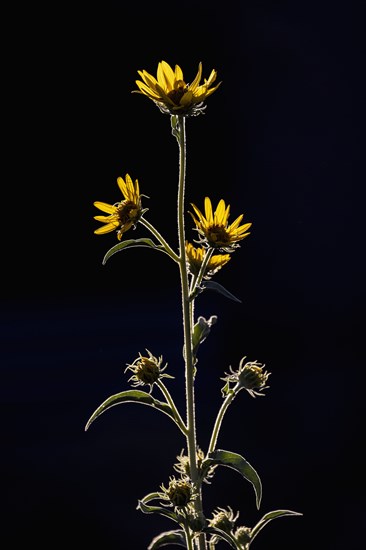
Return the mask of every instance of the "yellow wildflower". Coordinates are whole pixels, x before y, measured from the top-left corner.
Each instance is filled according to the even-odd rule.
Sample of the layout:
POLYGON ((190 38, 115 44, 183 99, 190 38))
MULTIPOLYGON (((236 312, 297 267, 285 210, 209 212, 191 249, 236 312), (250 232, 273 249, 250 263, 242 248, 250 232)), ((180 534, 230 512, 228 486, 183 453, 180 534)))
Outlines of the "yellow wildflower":
POLYGON ((179 65, 175 65, 174 71, 167 62, 161 61, 158 65, 156 78, 145 70, 137 71, 142 80, 135 80, 139 89, 132 92, 144 94, 155 103, 163 113, 174 115, 193 116, 200 114, 205 107, 204 102, 219 86, 221 82, 212 88, 212 86, 217 76, 217 72, 212 70, 208 79, 204 79, 203 84, 200 84, 202 73, 202 62, 199 63, 197 75, 191 84, 185 83, 182 70, 179 65))
POLYGON ((142 214, 141 197, 139 190, 139 186, 137 178, 133 184, 133 182, 128 173, 123 180, 122 176, 117 178, 118 185, 124 197, 123 200, 112 205, 98 201, 94 202, 94 206, 100 210, 108 214, 108 216, 94 216, 94 219, 101 222, 105 225, 95 230, 94 234, 105 234, 117 229, 117 237, 120 241, 124 233, 133 226, 135 226, 142 214))
POLYGON ((194 213, 190 213, 196 225, 196 228, 199 234, 201 244, 214 248, 218 248, 227 252, 231 252, 239 246, 238 242, 246 237, 250 234, 247 230, 251 227, 252 223, 240 224, 243 218, 243 214, 237 217, 235 221, 229 226, 228 221, 230 213, 230 205, 226 206, 223 199, 220 200, 214 214, 213 211, 211 201, 208 197, 205 197, 204 205, 205 209, 205 215, 192 202, 191 205, 194 209, 194 213))
MULTIPOLYGON (((192 275, 197 276, 199 273, 203 260, 206 251, 204 247, 196 248, 190 243, 186 241, 186 252, 189 270, 192 275)), ((209 279, 231 259, 230 254, 214 254, 210 259, 206 268, 204 275, 204 279, 209 279)))

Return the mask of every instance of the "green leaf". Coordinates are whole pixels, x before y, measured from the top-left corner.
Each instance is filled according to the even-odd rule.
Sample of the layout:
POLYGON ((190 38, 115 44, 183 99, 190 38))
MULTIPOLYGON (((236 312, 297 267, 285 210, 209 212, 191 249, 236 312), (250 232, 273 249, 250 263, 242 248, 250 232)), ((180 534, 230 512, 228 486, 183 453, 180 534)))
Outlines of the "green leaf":
POLYGON ((263 516, 259 522, 255 525, 251 531, 251 540, 253 540, 258 533, 272 520, 284 516, 301 516, 304 514, 288 510, 276 510, 268 513, 263 516))
POLYGON ((211 281, 205 281, 203 287, 205 289, 214 290, 222 294, 226 297, 236 302, 241 303, 241 300, 236 297, 221 285, 219 283, 209 280, 211 281))
POLYGON ((241 548, 239 544, 238 545, 234 537, 228 533, 216 527, 208 527, 203 530, 205 533, 212 534, 226 541, 230 546, 236 550, 240 550, 241 548))
POLYGON ((155 550, 169 544, 174 545, 183 546, 181 547, 187 548, 185 539, 185 535, 183 530, 174 530, 170 531, 164 532, 154 538, 149 545, 147 550, 155 550))
POLYGON ((233 469, 240 473, 247 480, 252 483, 256 496, 256 501, 257 509, 259 509, 262 495, 262 483, 255 469, 239 454, 228 451, 218 449, 209 454, 202 464, 202 468, 210 467, 212 465, 219 465, 228 467, 233 469))
POLYGON ((106 399, 94 412, 89 419, 85 427, 85 431, 87 431, 91 424, 104 412, 112 407, 123 403, 132 402, 151 406, 156 409, 157 409, 171 417, 174 421, 176 423, 172 409, 169 405, 154 398, 149 393, 139 390, 129 390, 113 395, 106 399))
POLYGON ((155 244, 152 239, 148 238, 142 238, 138 239, 133 239, 125 240, 119 243, 110 249, 105 255, 103 259, 103 265, 105 265, 107 261, 111 256, 120 251, 129 247, 146 247, 161 251, 167 253, 162 245, 155 244))
POLYGON ((179 524, 179 521, 177 516, 173 511, 163 507, 159 506, 149 506, 142 501, 144 500, 139 500, 138 503, 137 509, 142 511, 143 513, 148 514, 156 513, 163 516, 167 517, 172 520, 179 524))

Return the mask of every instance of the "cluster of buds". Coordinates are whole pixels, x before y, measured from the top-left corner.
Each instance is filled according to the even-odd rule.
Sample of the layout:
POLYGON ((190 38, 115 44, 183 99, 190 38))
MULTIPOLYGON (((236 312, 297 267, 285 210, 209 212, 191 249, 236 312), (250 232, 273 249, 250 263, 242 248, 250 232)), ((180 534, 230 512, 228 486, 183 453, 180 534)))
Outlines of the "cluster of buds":
MULTIPOLYGON (((213 517, 208 521, 209 527, 225 532, 233 538, 234 538, 238 546, 244 550, 248 550, 251 540, 251 529, 244 526, 236 527, 236 523, 239 516, 239 511, 235 515, 230 506, 226 509, 222 508, 217 508, 213 513, 213 517)), ((216 534, 211 537, 210 545, 214 546, 221 540, 216 534)))

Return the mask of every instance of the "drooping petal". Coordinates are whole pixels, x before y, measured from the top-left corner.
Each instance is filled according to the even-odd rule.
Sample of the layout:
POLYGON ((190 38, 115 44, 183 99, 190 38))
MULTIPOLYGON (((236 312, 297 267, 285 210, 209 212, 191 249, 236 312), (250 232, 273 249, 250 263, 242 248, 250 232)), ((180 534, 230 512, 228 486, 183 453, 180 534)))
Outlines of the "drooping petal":
POLYGON ((114 223, 114 220, 116 220, 116 216, 115 215, 105 216, 101 215, 97 215, 93 218, 97 221, 99 221, 105 223, 114 223))
POLYGON ((118 221, 116 224, 110 223, 111 224, 107 224, 95 230, 94 231, 95 234, 105 234, 114 231, 118 226, 118 221))

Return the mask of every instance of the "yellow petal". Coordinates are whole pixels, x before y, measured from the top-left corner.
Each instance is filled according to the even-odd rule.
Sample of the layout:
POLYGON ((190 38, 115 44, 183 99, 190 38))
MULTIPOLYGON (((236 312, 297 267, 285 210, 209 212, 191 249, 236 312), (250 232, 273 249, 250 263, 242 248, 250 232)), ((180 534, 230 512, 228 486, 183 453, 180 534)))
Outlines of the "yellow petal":
POLYGON ((125 180, 126 184, 127 192, 125 196, 127 200, 133 201, 134 199, 135 192, 134 191, 134 186, 131 178, 128 173, 127 175, 126 173, 125 180))
POLYGON ((133 202, 137 202, 139 200, 140 196, 139 186, 138 179, 136 179, 135 182, 135 194, 133 202))
POLYGON ((116 207, 107 203, 97 201, 93 203, 95 207, 96 207, 104 212, 111 214, 115 213, 117 211, 116 207))
POLYGON ((191 204, 197 216, 197 218, 193 215, 195 214, 190 213, 196 225, 199 225, 204 219, 204 217, 200 210, 192 203, 191 204))
POLYGON ((223 199, 222 198, 219 202, 215 211, 214 219, 214 223, 220 224, 224 224, 225 214, 225 203, 223 199))
POLYGON ((146 71, 145 70, 143 71, 137 71, 138 73, 141 77, 146 85, 150 87, 154 87, 157 83, 157 82, 154 76, 150 74, 146 71))
POLYGON ((214 70, 212 70, 210 75, 207 81, 205 78, 205 84, 208 86, 206 87, 210 87, 212 83, 216 80, 217 74, 218 73, 214 70))
POLYGON ((94 231, 95 234, 103 234, 108 233, 115 230, 118 225, 117 223, 117 226, 113 224, 108 224, 99 228, 94 231))
POLYGON ((201 79, 202 73, 202 64, 200 61, 197 74, 194 80, 189 87, 193 92, 194 92, 197 87, 198 86, 201 79))
POLYGON ((204 205, 205 209, 205 216, 208 224, 212 224, 213 222, 213 217, 211 199, 210 201, 209 197, 205 197, 204 205))
POLYGON ((106 216, 101 215, 98 215, 94 216, 94 219, 101 222, 106 223, 111 223, 113 222, 111 221, 116 219, 114 215, 106 216))
POLYGON ((230 230, 234 230, 238 227, 240 223, 243 218, 244 215, 242 214, 232 223, 228 229, 230 230))
POLYGON ((173 70, 169 64, 165 61, 161 61, 158 65, 157 78, 159 85, 163 87, 166 92, 170 91, 174 88, 174 84, 175 78, 173 70))
POLYGON ((153 90, 142 82, 137 80, 135 81, 141 92, 142 93, 146 95, 150 98, 154 100, 159 98, 159 93, 153 90))
POLYGON ((192 103, 193 96, 192 92, 188 90, 188 91, 184 93, 180 100, 180 104, 184 106, 188 105, 192 103))
POLYGON ((175 80, 180 80, 184 81, 183 73, 182 70, 179 65, 175 65, 175 80))

